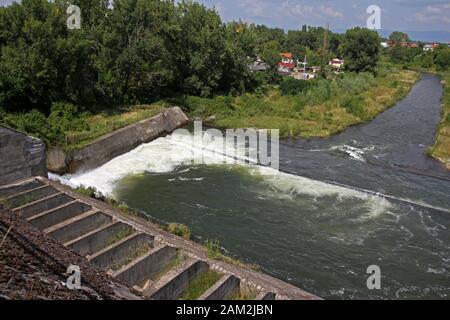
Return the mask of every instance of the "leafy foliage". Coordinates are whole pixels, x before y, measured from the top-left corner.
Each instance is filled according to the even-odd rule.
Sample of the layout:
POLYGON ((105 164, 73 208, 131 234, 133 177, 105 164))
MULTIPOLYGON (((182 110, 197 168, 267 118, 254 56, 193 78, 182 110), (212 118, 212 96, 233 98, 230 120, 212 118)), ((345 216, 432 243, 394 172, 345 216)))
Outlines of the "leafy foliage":
POLYGON ((380 39, 378 33, 374 31, 357 27, 346 31, 343 47, 343 54, 346 60, 346 69, 350 71, 361 72, 373 72, 377 64, 380 44, 380 39))

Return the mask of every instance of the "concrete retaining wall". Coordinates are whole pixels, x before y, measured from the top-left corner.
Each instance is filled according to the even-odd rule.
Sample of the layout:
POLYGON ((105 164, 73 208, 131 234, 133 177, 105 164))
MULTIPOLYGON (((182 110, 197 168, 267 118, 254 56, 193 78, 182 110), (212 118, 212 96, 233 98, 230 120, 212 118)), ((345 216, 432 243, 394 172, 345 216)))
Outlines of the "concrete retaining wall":
POLYGON ((99 138, 80 150, 74 151, 68 154, 59 149, 51 149, 47 154, 47 164, 49 171, 57 173, 84 171, 96 168, 116 157, 130 151, 142 143, 147 143, 155 139, 165 133, 169 133, 187 124, 189 120, 179 107, 172 107, 165 110, 156 116, 125 127, 105 135, 99 138))
POLYGON ((0 185, 4 185, 35 176, 40 176, 47 177, 45 146, 41 140, 31 137, 12 129, 0 125, 0 185))

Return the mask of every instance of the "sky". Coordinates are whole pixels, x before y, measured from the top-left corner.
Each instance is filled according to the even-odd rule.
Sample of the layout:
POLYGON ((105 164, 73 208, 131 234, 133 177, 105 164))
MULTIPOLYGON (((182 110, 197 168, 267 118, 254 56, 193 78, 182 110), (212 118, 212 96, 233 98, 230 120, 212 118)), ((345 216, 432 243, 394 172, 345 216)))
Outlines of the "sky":
POLYGON ((302 25, 323 26, 329 23, 331 29, 336 30, 347 29, 356 26, 365 26, 368 15, 365 10, 371 5, 378 5, 381 9, 381 28, 390 30, 435 31, 450 31, 450 0, 359 0, 336 0, 332 1, 320 0, 313 1, 295 0, 199 0, 209 7, 215 6, 225 21, 236 19, 289 29, 298 29, 302 25))
MULTIPOLYGON (((450 0, 317 0, 313 1, 297 0, 197 0, 209 7, 215 7, 221 15, 224 21, 241 20, 286 29, 298 29, 304 24, 314 26, 324 26, 328 23, 332 30, 344 30, 356 26, 365 26, 368 15, 366 11, 369 5, 378 5, 381 9, 381 28, 388 30, 413 31, 445 31, 450 32, 450 0)), ((13 0, 0 0, 0 5, 9 5, 13 0)))

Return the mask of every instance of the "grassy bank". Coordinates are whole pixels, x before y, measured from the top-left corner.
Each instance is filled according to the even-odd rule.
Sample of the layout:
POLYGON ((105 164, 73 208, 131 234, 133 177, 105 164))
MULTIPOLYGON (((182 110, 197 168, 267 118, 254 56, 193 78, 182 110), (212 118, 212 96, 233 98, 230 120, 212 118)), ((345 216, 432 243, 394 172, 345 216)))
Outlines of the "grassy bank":
POLYGON ((36 110, 25 113, 8 113, 0 111, 0 123, 39 138, 43 140, 47 146, 59 147, 67 151, 81 148, 101 136, 108 133, 144 119, 152 117, 159 113, 163 108, 160 104, 148 105, 141 105, 126 107, 117 107, 92 113, 83 112, 73 105, 67 104, 55 104, 50 114, 46 115, 36 110))
POLYGON ((196 97, 187 97, 185 101, 185 107, 191 117, 209 118, 213 119, 210 124, 218 127, 235 128, 246 128, 251 127, 273 129, 280 129, 280 136, 325 137, 339 132, 347 127, 361 122, 370 120, 405 96, 420 76, 417 72, 405 70, 392 66, 379 68, 377 77, 370 74, 353 74, 349 73, 332 80, 321 79, 317 80, 297 94, 283 94, 279 87, 267 87, 258 92, 235 97, 227 96, 217 96, 211 99, 196 97))
POLYGON ((444 90, 441 104, 442 108, 442 118, 437 130, 435 139, 434 144, 430 147, 429 152, 430 155, 440 160, 450 171, 450 70, 448 71, 438 73, 440 74, 444 90))

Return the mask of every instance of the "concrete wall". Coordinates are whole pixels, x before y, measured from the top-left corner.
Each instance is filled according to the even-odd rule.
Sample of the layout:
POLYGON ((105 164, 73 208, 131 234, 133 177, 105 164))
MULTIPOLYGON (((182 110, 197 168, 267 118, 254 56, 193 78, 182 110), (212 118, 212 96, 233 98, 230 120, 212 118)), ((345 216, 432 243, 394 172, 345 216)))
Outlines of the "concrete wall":
POLYGON ((50 149, 47 155, 48 159, 47 164, 49 171, 59 173, 80 171, 93 169, 100 166, 114 158, 120 155, 130 151, 141 144, 149 142, 163 134, 172 132, 174 130, 187 124, 189 120, 179 107, 172 107, 165 110, 156 116, 125 127, 103 136, 94 141, 82 149, 66 154, 62 150, 56 149, 50 149))
POLYGON ((45 146, 41 140, 31 137, 12 129, 0 125, 0 185, 5 185, 16 181, 34 176, 40 176, 47 177, 45 146))

